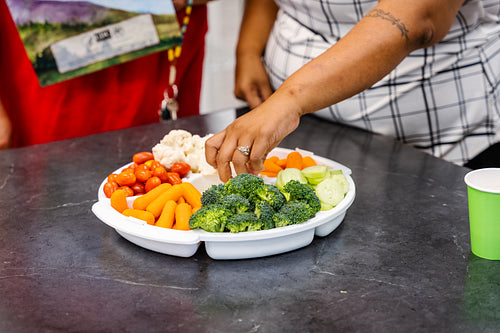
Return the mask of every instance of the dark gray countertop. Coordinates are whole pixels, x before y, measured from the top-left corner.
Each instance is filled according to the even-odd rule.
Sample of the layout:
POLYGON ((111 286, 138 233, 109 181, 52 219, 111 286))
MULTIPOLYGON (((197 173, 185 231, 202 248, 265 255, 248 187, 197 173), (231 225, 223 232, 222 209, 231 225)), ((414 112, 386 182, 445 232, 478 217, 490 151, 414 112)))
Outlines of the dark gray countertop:
POLYGON ((200 135, 220 131, 233 119, 235 112, 231 110, 214 114, 7 151, 0 152, 0 332, 349 332, 488 332, 500 329, 500 262, 483 260, 470 253, 466 188, 463 179, 468 169, 445 162, 383 137, 328 123, 311 116, 304 117, 298 130, 284 140, 280 146, 288 148, 301 147, 351 167, 357 188, 356 198, 340 227, 327 237, 317 238, 307 247, 287 253, 258 259, 225 261, 209 259, 202 245, 192 258, 180 258, 149 251, 127 241, 93 215, 90 208, 97 199, 97 190, 102 180, 112 171, 129 162, 135 152, 149 150, 171 129, 181 128, 200 135))

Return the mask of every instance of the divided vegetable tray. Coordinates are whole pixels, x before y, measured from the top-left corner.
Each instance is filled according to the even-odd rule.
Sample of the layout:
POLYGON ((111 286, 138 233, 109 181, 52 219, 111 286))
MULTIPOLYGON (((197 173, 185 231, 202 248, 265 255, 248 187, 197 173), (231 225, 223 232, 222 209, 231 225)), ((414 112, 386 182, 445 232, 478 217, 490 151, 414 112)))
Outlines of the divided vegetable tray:
MULTIPOLYGON (((349 183, 349 190, 343 200, 335 207, 330 210, 318 212, 315 217, 303 223, 295 225, 266 230, 236 233, 213 233, 202 230, 191 230, 187 231, 168 229, 150 225, 139 219, 124 216, 111 207, 110 201, 104 194, 103 189, 106 179, 101 183, 98 193, 98 201, 92 207, 93 213, 103 222, 114 229, 120 235, 134 244, 153 251, 170 255, 182 257, 190 257, 196 253, 201 243, 204 242, 207 254, 213 259, 243 259, 261 257, 279 254, 301 248, 310 244, 315 236, 324 237, 333 232, 342 222, 355 197, 355 185, 351 176, 351 170, 345 166, 336 162, 313 154, 307 151, 296 149, 304 156, 310 155, 320 164, 324 164, 335 170, 342 170, 349 183)), ((190 182, 201 192, 220 181, 217 175, 205 176, 198 174, 190 174, 183 180, 190 182)), ((285 158, 292 149, 276 148, 268 155, 285 158)), ((274 183, 274 178, 263 177, 266 183, 274 183)), ((129 197, 128 201, 130 208, 135 197, 129 197)), ((118 173, 125 166, 113 172, 118 173)))

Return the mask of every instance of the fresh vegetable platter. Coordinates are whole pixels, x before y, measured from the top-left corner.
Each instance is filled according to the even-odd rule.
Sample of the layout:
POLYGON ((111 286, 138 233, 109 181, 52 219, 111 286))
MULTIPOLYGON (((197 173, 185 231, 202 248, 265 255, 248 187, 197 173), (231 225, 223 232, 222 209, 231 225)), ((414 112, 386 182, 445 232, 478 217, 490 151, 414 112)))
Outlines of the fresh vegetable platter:
MULTIPOLYGON (((339 204, 328 210, 320 211, 311 219, 302 223, 266 230, 240 232, 236 233, 220 232, 208 232, 202 229, 188 230, 179 230, 163 228, 149 224, 133 217, 123 215, 111 207, 110 199, 104 194, 104 189, 107 179, 103 180, 98 192, 98 201, 92 206, 92 211, 102 222, 115 229, 117 233, 134 244, 150 250, 170 255, 182 257, 190 257, 196 253, 201 243, 204 242, 207 254, 214 259, 242 259, 268 256, 283 253, 304 247, 310 244, 315 236, 324 237, 333 232, 342 222, 348 209, 354 201, 355 195, 355 185, 351 176, 351 170, 345 166, 329 159, 314 155, 313 153, 297 149, 304 156, 312 156, 318 164, 327 166, 333 170, 342 170, 349 184, 348 192, 339 204)), ((199 173, 190 173, 182 180, 192 184, 201 192, 220 182, 217 175, 203 175, 199 173)), ((285 158, 294 150, 282 148, 275 148, 269 155, 285 158)), ((265 183, 274 184, 277 178, 264 176, 265 183)), ((135 197, 127 197, 129 207, 132 203, 135 197)), ((125 165, 113 173, 118 173, 129 165, 125 165)))

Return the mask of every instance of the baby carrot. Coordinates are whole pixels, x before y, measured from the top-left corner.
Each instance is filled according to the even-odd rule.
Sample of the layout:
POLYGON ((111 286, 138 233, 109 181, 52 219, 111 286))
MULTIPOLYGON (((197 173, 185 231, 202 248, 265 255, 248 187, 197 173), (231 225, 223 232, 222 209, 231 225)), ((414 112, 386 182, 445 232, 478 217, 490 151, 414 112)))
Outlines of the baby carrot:
POLYGON ((143 210, 135 209, 128 209, 130 208, 123 210, 122 214, 126 216, 130 216, 145 221, 150 225, 154 225, 155 221, 155 217, 149 212, 143 210))
POLYGON ((183 194, 183 187, 179 184, 175 184, 170 186, 167 190, 162 193, 147 205, 146 211, 150 212, 157 218, 159 217, 164 206, 167 201, 170 200, 177 201, 183 194))
POLYGON ((145 210, 148 205, 162 193, 172 186, 168 183, 163 183, 146 193, 140 196, 134 200, 133 204, 133 208, 136 209, 145 210))
POLYGON ((196 211, 202 206, 201 202, 201 198, 202 194, 199 191, 192 183, 187 182, 183 182, 182 184, 184 191, 184 192, 183 196, 186 202, 190 204, 193 210, 196 211))
POLYGON ((264 161, 264 171, 271 172, 275 172, 277 173, 283 169, 275 163, 272 159, 267 159, 265 160, 264 161))
POLYGON ((310 156, 305 156, 302 161, 302 167, 305 168, 311 166, 317 165, 316 161, 310 156))
POLYGON ((110 202, 112 207, 116 210, 121 213, 126 209, 128 208, 126 191, 122 190, 117 190, 112 193, 112 194, 110 198, 110 202))
POLYGON ((155 225, 161 227, 168 228, 172 228, 173 225, 175 221, 175 212, 177 204, 176 202, 172 200, 168 200, 165 204, 161 214, 157 221, 155 225))
POLYGON ((182 196, 180 197, 179 197, 178 201, 177 199, 177 204, 184 203, 186 202, 183 196, 182 196))
POLYGON ((192 214, 192 210, 191 206, 187 203, 183 203, 176 206, 175 213, 175 223, 173 227, 173 229, 180 230, 190 230, 189 224, 189 220, 192 214))
POLYGON ((302 156, 299 152, 295 151, 291 152, 287 155, 287 161, 286 168, 296 168, 300 170, 302 170, 302 156))

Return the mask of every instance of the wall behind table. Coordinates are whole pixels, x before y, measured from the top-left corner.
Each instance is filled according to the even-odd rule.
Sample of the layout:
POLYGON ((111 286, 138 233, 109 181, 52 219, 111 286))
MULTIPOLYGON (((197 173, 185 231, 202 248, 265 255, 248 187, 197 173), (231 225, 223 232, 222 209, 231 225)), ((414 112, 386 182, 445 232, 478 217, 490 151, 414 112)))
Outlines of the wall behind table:
POLYGON ((235 49, 239 31, 244 4, 244 0, 214 0, 208 4, 208 19, 209 29, 206 39, 206 52, 204 64, 200 109, 200 113, 208 113, 223 109, 227 109, 239 107, 246 104, 235 98, 233 94, 234 84, 235 49))

